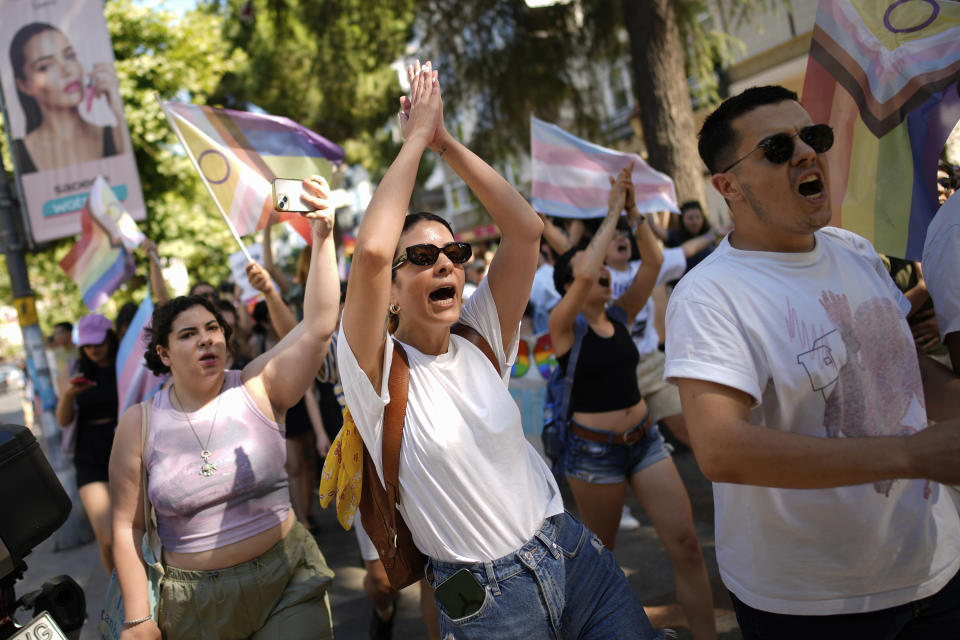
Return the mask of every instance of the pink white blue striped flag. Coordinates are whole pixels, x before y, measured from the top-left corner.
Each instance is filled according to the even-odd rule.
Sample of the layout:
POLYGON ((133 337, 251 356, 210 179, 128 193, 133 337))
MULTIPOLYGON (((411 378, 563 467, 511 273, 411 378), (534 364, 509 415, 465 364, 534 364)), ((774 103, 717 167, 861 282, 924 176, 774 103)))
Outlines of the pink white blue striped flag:
POLYGON ((144 300, 139 307, 119 346, 116 361, 116 376, 120 416, 129 407, 152 397, 169 376, 158 377, 147 368, 144 358, 148 343, 144 331, 151 321, 154 306, 152 302, 149 286, 144 300))
POLYGON ((60 263, 61 268, 77 283, 84 301, 91 310, 96 310, 127 280, 134 274, 135 266, 131 253, 144 238, 130 215, 123 209, 112 190, 102 176, 98 176, 92 185, 90 193, 81 213, 81 238, 60 263))
POLYGON ((674 184, 670 177, 653 169, 638 155, 605 148, 577 137, 555 125, 531 116, 531 140, 533 167, 532 206, 538 212, 552 216, 574 218, 595 218, 606 216, 610 186, 608 177, 613 177, 630 162, 634 163, 633 180, 636 188, 635 199, 640 212, 670 211, 679 212, 674 184))

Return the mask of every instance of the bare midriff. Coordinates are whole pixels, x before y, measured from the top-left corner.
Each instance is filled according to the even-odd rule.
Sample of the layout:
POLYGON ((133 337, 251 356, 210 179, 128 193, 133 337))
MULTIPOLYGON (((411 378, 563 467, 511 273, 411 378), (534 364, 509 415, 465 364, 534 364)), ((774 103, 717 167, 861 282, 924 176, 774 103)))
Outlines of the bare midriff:
POLYGON ((642 400, 629 408, 609 411, 588 413, 577 411, 573 413, 573 420, 584 426, 601 431, 608 431, 614 433, 622 433, 637 425, 645 417, 647 410, 646 402, 642 400))
POLYGON ((175 553, 164 550, 164 559, 166 563, 174 567, 187 570, 202 571, 218 570, 244 563, 258 557, 271 548, 288 534, 296 521, 292 508, 285 521, 269 529, 242 540, 221 547, 194 553, 175 553))

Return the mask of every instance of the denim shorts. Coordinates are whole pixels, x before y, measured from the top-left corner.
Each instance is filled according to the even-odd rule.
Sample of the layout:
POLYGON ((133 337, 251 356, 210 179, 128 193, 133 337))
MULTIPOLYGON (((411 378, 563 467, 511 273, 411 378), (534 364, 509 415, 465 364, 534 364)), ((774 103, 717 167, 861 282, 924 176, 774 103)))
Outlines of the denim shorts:
MULTIPOLYGON (((634 474, 651 465, 670 456, 656 424, 647 431, 644 438, 630 445, 596 442, 579 437, 571 431, 567 436, 567 447, 564 460, 565 472, 568 477, 595 484, 613 484, 626 481, 634 474)), ((602 434, 609 433, 589 428, 574 422, 579 428, 602 434)))
POLYGON ((452 618, 441 602, 437 601, 442 637, 459 640, 478 639, 516 640, 547 639, 563 640, 579 638, 585 640, 616 639, 646 640, 661 639, 663 635, 652 627, 639 600, 610 551, 604 547, 597 537, 568 512, 547 518, 533 537, 513 553, 490 562, 454 563, 429 559, 426 568, 427 579, 434 588, 460 569, 467 569, 484 588, 484 600, 478 611, 461 618, 452 618))

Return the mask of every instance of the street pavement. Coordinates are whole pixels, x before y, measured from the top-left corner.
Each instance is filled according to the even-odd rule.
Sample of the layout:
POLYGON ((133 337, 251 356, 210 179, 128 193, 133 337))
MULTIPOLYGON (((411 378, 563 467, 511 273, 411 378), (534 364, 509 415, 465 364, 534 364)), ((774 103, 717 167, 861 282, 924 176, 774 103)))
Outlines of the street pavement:
MULTIPOLYGON (((631 494, 626 501, 642 524, 637 530, 619 532, 615 556, 645 605, 655 626, 674 628, 680 640, 691 638, 674 595, 672 566, 651 525, 631 494)), ((314 510, 320 529, 316 539, 336 577, 330 593, 335 635, 340 640, 361 640, 368 637, 368 627, 372 610, 361 588, 364 572, 354 533, 343 530, 337 522, 333 508, 323 510, 318 507, 314 510)), ((61 574, 71 575, 85 591, 88 619, 80 635, 80 640, 97 639, 97 623, 109 579, 101 566, 96 543, 91 543, 68 550, 55 551, 54 536, 50 537, 25 558, 28 568, 24 578, 15 585, 18 596, 40 587, 44 581, 61 574)), ((727 592, 720 583, 715 556, 713 534, 713 504, 710 483, 700 472, 692 455, 687 452, 675 454, 674 459, 690 495, 697 532, 704 553, 713 590, 715 611, 720 640, 741 640, 727 592)), ((416 640, 428 638, 420 616, 418 587, 414 585, 402 591, 395 620, 394 637, 398 640, 416 640)), ((6 423, 23 424, 17 391, 0 394, 0 418, 6 423)), ((566 492, 565 503, 570 511, 576 512, 572 497, 566 492)), ((21 611, 17 618, 21 622, 28 620, 30 615, 21 611)))

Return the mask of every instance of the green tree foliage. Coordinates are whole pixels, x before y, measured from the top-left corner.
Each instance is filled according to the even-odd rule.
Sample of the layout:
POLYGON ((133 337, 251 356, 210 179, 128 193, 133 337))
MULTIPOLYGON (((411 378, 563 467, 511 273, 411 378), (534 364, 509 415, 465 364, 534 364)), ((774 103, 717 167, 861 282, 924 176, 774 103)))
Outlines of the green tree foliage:
MULTIPOLYGON (((161 111, 156 97, 205 103, 226 74, 245 67, 246 56, 222 40, 218 17, 192 10, 179 18, 169 12, 132 4, 131 0, 112 0, 105 5, 105 15, 112 40, 119 84, 149 217, 139 227, 158 244, 160 256, 182 258, 192 280, 221 281, 230 275, 226 257, 237 249, 233 240, 161 111)), ((42 329, 48 333, 56 321, 75 320, 88 313, 75 284, 60 268, 58 264, 77 240, 76 236, 54 242, 27 257, 31 285, 36 292, 42 329)), ((111 317, 123 303, 143 299, 148 268, 145 257, 137 252, 138 275, 114 295, 99 311, 111 317)), ((9 301, 9 279, 0 273, 0 294, 9 301)))
MULTIPOLYGON (((605 0, 580 0, 531 9, 523 0, 477 0, 467 3, 456 0, 421 0, 419 17, 424 31, 424 56, 433 57, 441 71, 446 103, 463 107, 476 116, 476 130, 470 145, 485 158, 498 159, 511 155, 529 139, 529 113, 545 119, 571 121, 574 133, 605 143, 602 107, 602 87, 608 80, 605 64, 629 56, 632 44, 656 48, 658 41, 631 43, 632 35, 625 30, 624 3, 605 0)), ((715 72, 741 51, 741 44, 709 21, 713 8, 723 11, 733 25, 749 20, 759 12, 779 5, 783 0, 666 0, 670 10, 671 28, 679 29, 679 38, 673 38, 686 71, 658 74, 650 69, 640 71, 652 76, 653 91, 637 100, 666 100, 668 95, 685 95, 706 104, 718 98, 715 72), (663 88, 675 84, 670 92, 663 88)), ((687 150, 678 162, 676 153, 650 153, 655 157, 671 157, 666 166, 655 167, 674 175, 683 165, 700 167, 699 157, 687 150)), ((653 0, 625 0, 649 22, 664 18, 653 0)), ((694 132, 672 130, 673 122, 661 122, 660 127, 670 130, 659 138, 674 141, 680 136, 690 137, 694 132)), ((665 105, 659 111, 687 110, 685 121, 692 122, 691 105, 665 105)), ((696 177, 684 181, 691 198, 698 187, 696 177)), ((659 144, 643 125, 648 147, 659 144)), ((664 52, 650 51, 652 57, 663 57, 664 52)))
POLYGON ((215 0, 206 5, 206 10, 223 16, 224 39, 246 52, 248 65, 223 77, 215 97, 225 105, 241 109, 254 105, 272 113, 289 117, 346 147, 346 163, 362 163, 372 174, 378 174, 396 151, 396 143, 384 125, 398 109, 398 99, 401 93, 396 70, 391 66, 403 53, 410 38, 416 3, 411 0, 215 0))

